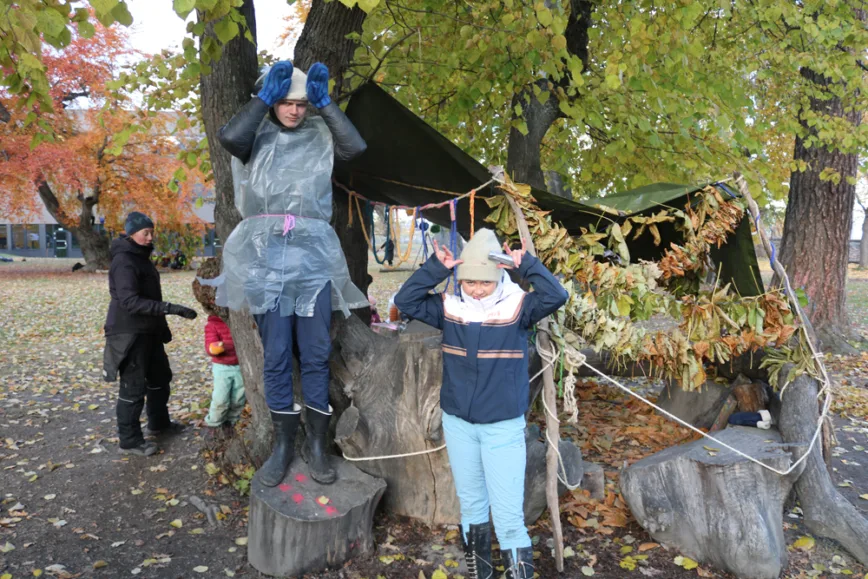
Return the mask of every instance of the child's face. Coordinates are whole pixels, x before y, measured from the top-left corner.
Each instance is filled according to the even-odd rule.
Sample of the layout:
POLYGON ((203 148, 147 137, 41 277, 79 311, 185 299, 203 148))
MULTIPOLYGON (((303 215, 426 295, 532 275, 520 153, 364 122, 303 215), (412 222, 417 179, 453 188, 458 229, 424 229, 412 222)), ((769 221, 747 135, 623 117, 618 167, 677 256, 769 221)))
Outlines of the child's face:
POLYGON ((497 286, 497 282, 487 281, 463 280, 460 283, 465 294, 470 296, 475 299, 482 299, 491 295, 497 286))

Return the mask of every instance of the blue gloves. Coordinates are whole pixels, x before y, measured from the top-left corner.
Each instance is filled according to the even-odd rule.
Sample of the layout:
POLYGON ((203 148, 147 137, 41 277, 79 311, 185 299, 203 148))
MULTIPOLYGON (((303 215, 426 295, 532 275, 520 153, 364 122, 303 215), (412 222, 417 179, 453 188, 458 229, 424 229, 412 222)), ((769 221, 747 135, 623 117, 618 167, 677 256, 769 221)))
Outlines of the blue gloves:
POLYGON ((323 108, 332 102, 329 96, 329 75, 327 67, 321 63, 315 63, 310 68, 307 74, 307 82, 306 87, 309 102, 316 108, 323 108))
POLYGON ((262 87, 257 96, 270 107, 287 94, 290 88, 291 84, 293 69, 292 63, 288 61, 282 61, 277 63, 269 70, 262 87))

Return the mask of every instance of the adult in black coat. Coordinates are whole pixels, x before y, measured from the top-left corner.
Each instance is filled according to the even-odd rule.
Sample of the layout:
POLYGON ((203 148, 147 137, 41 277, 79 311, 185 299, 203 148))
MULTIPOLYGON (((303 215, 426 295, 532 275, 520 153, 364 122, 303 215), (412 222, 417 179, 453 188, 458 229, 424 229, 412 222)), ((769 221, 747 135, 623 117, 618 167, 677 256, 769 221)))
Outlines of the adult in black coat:
POLYGON ((114 240, 111 247, 112 260, 109 272, 109 289, 111 297, 105 325, 106 345, 104 355, 104 379, 109 382, 115 381, 120 373, 120 385, 117 406, 117 418, 121 453, 150 456, 159 450, 154 442, 145 441, 140 423, 140 417, 147 399, 148 432, 153 434, 174 433, 183 429, 184 425, 170 420, 167 405, 172 374, 164 347, 172 338, 166 319, 166 315, 178 315, 188 319, 196 319, 196 310, 163 301, 159 273, 150 259, 154 230, 153 222, 142 213, 132 211, 125 221, 125 234, 114 240))

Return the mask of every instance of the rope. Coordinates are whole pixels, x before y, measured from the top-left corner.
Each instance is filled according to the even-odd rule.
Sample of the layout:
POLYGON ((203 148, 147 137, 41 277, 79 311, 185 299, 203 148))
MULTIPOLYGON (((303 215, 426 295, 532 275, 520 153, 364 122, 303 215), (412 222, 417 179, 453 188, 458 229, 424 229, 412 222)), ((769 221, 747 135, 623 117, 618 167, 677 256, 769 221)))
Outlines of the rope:
MULTIPOLYGON (((382 265, 386 262, 385 257, 385 253, 382 261, 377 254, 376 238, 373 208, 369 206, 371 202, 367 202, 366 210, 369 216, 369 221, 371 233, 370 238, 372 251, 376 262, 380 265, 382 265)), ((385 221, 386 233, 387 242, 390 238, 390 221, 387 217, 385 221)), ((388 212, 389 206, 385 206, 388 212)))
POLYGON ((403 458, 427 454, 437 452, 446 448, 446 443, 437 448, 407 453, 390 455, 367 457, 349 457, 345 455, 343 457, 346 461, 357 462, 403 458))
POLYGON ((394 221, 392 228, 392 238, 394 246, 395 261, 398 262, 393 266, 386 266, 386 269, 395 269, 408 260, 412 251, 413 243, 413 236, 415 235, 416 223, 416 216, 417 208, 413 207, 413 218, 410 232, 408 245, 405 250, 403 255, 399 255, 400 251, 399 247, 401 232, 400 225, 399 212, 401 209, 397 207, 393 207, 394 211, 389 211, 389 219, 394 221))
POLYGON ((469 237, 472 241, 474 235, 475 229, 475 203, 476 189, 470 191, 469 197, 470 225, 470 232, 469 237))
MULTIPOLYGON (((438 203, 431 203, 424 205, 418 207, 419 210, 426 210, 445 207, 453 202, 475 195, 480 190, 495 182, 494 178, 466 193, 461 194, 416 186, 395 181, 389 181, 391 182, 444 194, 457 195, 457 198, 438 203)), ((417 207, 402 205, 394 205, 369 199, 337 181, 336 179, 332 179, 333 184, 344 191, 349 195, 357 197, 369 203, 374 206, 392 206, 406 210, 411 210, 417 207)))

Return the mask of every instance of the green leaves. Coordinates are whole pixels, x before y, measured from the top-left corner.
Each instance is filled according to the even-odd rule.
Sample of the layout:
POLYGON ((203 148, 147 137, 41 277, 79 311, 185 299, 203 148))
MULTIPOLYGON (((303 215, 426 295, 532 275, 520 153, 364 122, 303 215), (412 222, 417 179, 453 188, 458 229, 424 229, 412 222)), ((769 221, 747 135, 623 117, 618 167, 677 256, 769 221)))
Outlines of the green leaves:
POLYGON ((223 43, 227 43, 239 34, 239 28, 238 24, 229 18, 224 18, 215 25, 215 33, 222 44, 223 43))
POLYGON ((196 0, 173 0, 173 8, 176 13, 180 18, 186 19, 190 12, 195 8, 196 4, 196 0))

